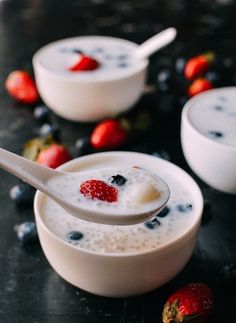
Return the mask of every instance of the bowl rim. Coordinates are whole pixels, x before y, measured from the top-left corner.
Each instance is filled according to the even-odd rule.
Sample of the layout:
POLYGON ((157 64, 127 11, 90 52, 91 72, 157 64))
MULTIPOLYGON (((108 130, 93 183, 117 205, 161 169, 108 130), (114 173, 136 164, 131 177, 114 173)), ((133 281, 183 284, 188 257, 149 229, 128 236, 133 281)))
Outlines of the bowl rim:
POLYGON ((78 74, 73 77, 70 75, 66 75, 58 74, 48 69, 40 63, 40 57, 43 51, 48 48, 53 47, 57 44, 67 42, 90 38, 91 39, 105 39, 112 40, 116 39, 116 40, 124 42, 134 47, 138 47, 138 44, 128 40, 122 38, 109 36, 95 35, 89 35, 87 36, 78 36, 65 38, 54 41, 44 45, 35 52, 32 59, 33 65, 36 75, 38 70, 41 70, 49 76, 54 78, 65 82, 86 83, 96 84, 99 83, 108 83, 112 81, 117 81, 125 79, 133 76, 143 71, 148 67, 149 61, 148 59, 143 59, 130 71, 125 71, 118 76, 113 74, 108 77, 101 77, 97 79, 93 79, 93 77, 89 78, 85 78, 78 74))
POLYGON ((199 94, 189 99, 185 104, 182 111, 182 117, 181 115, 182 121, 181 123, 183 127, 183 121, 185 121, 194 133, 204 140, 208 143, 215 146, 225 150, 235 152, 236 154, 236 147, 216 141, 206 136, 198 130, 196 126, 192 123, 189 116, 189 112, 192 106, 201 103, 201 100, 206 97, 215 92, 218 92, 220 95, 220 92, 230 91, 234 90, 236 95, 236 86, 230 86, 228 87, 224 87, 212 89, 199 94))
POLYGON ((64 245, 68 248, 71 248, 75 250, 80 253, 87 254, 95 256, 104 257, 112 257, 119 258, 134 257, 147 256, 158 252, 162 253, 181 243, 190 236, 194 231, 199 230, 200 225, 203 211, 203 198, 202 193, 198 185, 192 177, 185 171, 178 166, 168 161, 155 156, 149 155, 144 153, 127 151, 110 151, 106 152, 102 152, 84 156, 76 158, 62 165, 57 168, 59 170, 63 170, 66 168, 71 168, 71 166, 78 164, 78 160, 84 160, 96 158, 97 156, 101 157, 113 154, 114 155, 120 155, 129 153, 130 155, 137 156, 146 156, 154 160, 158 160, 163 163, 167 163, 168 167, 172 167, 172 169, 176 169, 186 177, 192 183, 194 190, 194 196, 196 195, 197 204, 198 208, 195 211, 197 215, 194 221, 191 225, 191 227, 187 230, 180 236, 178 238, 171 241, 154 249, 148 250, 141 252, 128 252, 124 253, 104 252, 94 251, 83 248, 69 244, 50 230, 46 225, 43 219, 42 215, 40 211, 40 202, 45 196, 43 193, 37 190, 35 195, 34 202, 34 211, 36 219, 36 226, 39 222, 43 230, 49 235, 60 243, 64 245))

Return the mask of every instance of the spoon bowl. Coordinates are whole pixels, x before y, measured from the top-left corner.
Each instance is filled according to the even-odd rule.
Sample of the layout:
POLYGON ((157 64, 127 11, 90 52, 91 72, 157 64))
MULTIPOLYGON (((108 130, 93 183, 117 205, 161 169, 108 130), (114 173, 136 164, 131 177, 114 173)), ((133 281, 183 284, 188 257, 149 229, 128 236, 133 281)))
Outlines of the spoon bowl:
MULTIPOLYGON (((74 173, 68 173, 46 167, 24 158, 1 148, 0 149, 0 167, 27 182, 51 198, 67 211, 74 216, 82 219, 88 221, 107 224, 126 225, 142 222, 156 214, 164 207, 168 200, 170 194, 168 186, 160 177, 144 170, 133 167, 128 169, 120 168, 116 169, 112 168, 101 169, 97 172, 92 170, 74 173), (154 188, 153 192, 158 194, 145 203, 139 203, 140 195, 140 189, 134 195, 135 187, 135 181, 129 188, 129 190, 119 193, 123 198, 124 203, 120 207, 118 202, 114 203, 109 203, 98 198, 88 197, 80 193, 80 188, 83 183, 91 179, 102 181, 101 175, 109 179, 113 173, 117 176, 117 172, 124 174, 132 174, 134 178, 138 179, 139 183, 145 181, 145 177, 149 177, 152 184, 149 188, 154 188), (137 197, 137 204, 132 202, 137 197)), ((115 186, 106 185, 110 188, 119 191, 115 186)), ((152 192, 147 194, 147 197, 153 194, 152 192)))

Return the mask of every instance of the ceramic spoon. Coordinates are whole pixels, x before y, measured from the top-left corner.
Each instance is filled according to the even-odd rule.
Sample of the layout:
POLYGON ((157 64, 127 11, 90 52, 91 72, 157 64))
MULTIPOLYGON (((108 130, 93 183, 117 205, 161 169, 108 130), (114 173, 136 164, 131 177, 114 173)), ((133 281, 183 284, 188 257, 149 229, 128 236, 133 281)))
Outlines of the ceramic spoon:
POLYGON ((172 42, 175 38, 177 33, 176 29, 172 27, 170 27, 152 37, 143 43, 135 50, 134 54, 133 54, 136 59, 143 59, 147 58, 155 52, 156 52, 161 49, 165 46, 172 42))
POLYGON ((41 165, 15 154, 1 148, 0 149, 0 167, 25 181, 51 198, 67 211, 74 216, 84 220, 89 221, 106 224, 127 225, 142 222, 148 218, 158 213, 162 209, 169 199, 169 189, 166 183, 162 179, 155 175, 154 175, 163 188, 161 198, 156 200, 154 203, 149 203, 145 209, 145 210, 138 209, 122 211, 117 208, 108 208, 109 212, 102 210, 97 207, 89 208, 86 203, 77 204, 68 202, 68 201, 63 195, 62 188, 56 186, 51 184, 56 177, 63 177, 64 180, 70 180, 71 176, 76 177, 76 182, 81 183, 84 179, 84 174, 91 179, 94 171, 85 171, 73 173, 59 171, 41 165))

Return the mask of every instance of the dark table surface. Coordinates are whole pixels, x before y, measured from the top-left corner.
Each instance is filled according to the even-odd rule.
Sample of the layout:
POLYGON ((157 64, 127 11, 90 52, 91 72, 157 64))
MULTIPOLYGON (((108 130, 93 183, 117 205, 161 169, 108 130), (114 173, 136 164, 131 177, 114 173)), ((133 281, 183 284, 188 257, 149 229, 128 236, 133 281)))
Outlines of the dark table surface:
MULTIPOLYGON (((18 181, 14 176, 0 170, 0 208, 1 212, 0 233, 0 322, 41 322, 120 323, 150 323, 161 322, 162 307, 168 295, 177 288, 187 283, 199 281, 207 283, 213 290, 215 297, 215 306, 211 322, 218 323, 235 322, 236 294, 236 282, 235 275, 231 274, 230 283, 222 274, 222 267, 236 263, 236 198, 210 188, 192 173, 184 160, 179 139, 180 117, 183 104, 186 100, 187 86, 181 71, 181 62, 185 59, 208 50, 213 50, 216 54, 217 60, 208 77, 214 79, 215 86, 236 85, 236 5, 233 0, 169 1, 142 0, 136 1, 81 0, 73 1, 42 0, 14 1, 0 1, 0 146, 21 154, 24 143, 37 135, 38 126, 33 115, 33 107, 28 107, 17 104, 8 96, 4 88, 4 82, 9 72, 15 69, 32 70, 31 60, 34 52, 46 43, 59 39, 72 36, 97 34, 122 37, 139 43, 170 25, 178 28, 178 36, 175 42, 151 58, 148 81, 149 91, 126 117, 132 121, 141 111, 146 111, 151 117, 152 122, 145 132, 136 134, 121 149, 150 153, 161 153, 191 174, 201 187, 206 203, 207 209, 204 214, 198 243, 191 259, 182 272, 170 282, 161 288, 145 295, 126 299, 111 299, 92 295, 72 286, 60 278, 48 264, 38 243, 24 246, 18 241, 14 228, 16 224, 34 220, 32 205, 22 208, 16 207, 10 198, 9 191, 18 181), (164 70, 164 80, 159 74, 164 70)), ((74 146, 77 139, 90 134, 95 124, 73 123, 52 115, 53 122, 59 125, 61 130, 61 141, 68 146, 74 156, 78 155, 74 146)))

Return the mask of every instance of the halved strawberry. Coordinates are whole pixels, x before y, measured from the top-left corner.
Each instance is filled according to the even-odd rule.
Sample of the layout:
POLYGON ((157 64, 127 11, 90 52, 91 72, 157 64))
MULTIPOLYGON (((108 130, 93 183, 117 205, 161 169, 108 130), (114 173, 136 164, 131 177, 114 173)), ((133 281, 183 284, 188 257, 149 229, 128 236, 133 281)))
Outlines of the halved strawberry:
POLYGON ((77 61, 74 65, 70 66, 69 69, 71 72, 84 71, 89 71, 97 69, 100 65, 100 64, 97 60, 92 57, 84 55, 80 55, 77 61))
POLYGON ((39 99, 39 95, 34 81, 28 73, 24 71, 18 70, 10 73, 6 80, 5 85, 8 94, 16 100, 22 103, 27 104, 36 104, 39 99))
POLYGON ((86 198, 91 199, 98 199, 102 201, 112 202, 116 202, 118 198, 118 190, 114 187, 109 185, 103 181, 101 180, 92 179, 86 181, 82 183, 80 187, 80 191, 86 198))

